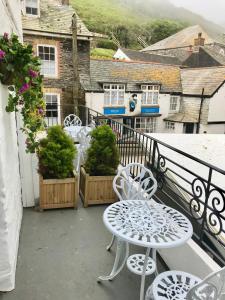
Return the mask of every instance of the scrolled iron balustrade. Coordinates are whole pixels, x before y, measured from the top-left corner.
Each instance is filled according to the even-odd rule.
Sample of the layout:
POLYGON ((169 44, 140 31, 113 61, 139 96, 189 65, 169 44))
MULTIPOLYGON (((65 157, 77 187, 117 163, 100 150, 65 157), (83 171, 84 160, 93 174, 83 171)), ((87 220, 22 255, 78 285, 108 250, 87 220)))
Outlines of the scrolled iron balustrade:
POLYGON ((216 261, 222 265, 225 265, 225 252, 220 251, 220 247, 225 248, 225 192, 222 187, 216 186, 212 181, 212 174, 217 173, 225 177, 225 171, 189 154, 141 132, 100 113, 86 107, 80 106, 79 110, 82 123, 87 125, 91 122, 97 126, 103 123, 107 123, 113 130, 116 134, 117 143, 120 154, 120 163, 124 166, 132 162, 138 162, 144 164, 150 168, 157 179, 159 188, 155 200, 163 202, 166 198, 166 204, 175 208, 186 214, 194 225, 194 240, 204 249, 211 254, 216 261), (184 165, 175 159, 179 156, 186 159, 193 163, 205 168, 206 172, 201 176, 193 171, 190 164, 184 165), (170 153, 176 154, 172 158, 170 153), (162 148, 168 150, 161 152, 162 148), (208 169, 208 176, 206 179, 207 173, 208 169))

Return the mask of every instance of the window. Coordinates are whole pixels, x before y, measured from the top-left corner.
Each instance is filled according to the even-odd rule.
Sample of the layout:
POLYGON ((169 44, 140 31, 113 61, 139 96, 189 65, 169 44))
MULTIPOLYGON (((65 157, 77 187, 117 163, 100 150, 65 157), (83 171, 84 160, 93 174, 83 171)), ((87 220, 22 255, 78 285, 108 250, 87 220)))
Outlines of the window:
POLYGON ((135 123, 135 129, 139 130, 139 131, 147 133, 151 133, 156 132, 156 127, 157 121, 155 117, 139 117, 141 118, 136 118, 135 123))
POLYGON ((119 106, 124 105, 125 91, 125 85, 119 84, 104 84, 103 88, 104 90, 104 105, 107 106, 119 106))
POLYGON ((169 130, 175 130, 175 124, 176 123, 167 121, 165 124, 165 128, 169 130))
POLYGON ((38 0, 25 0, 25 2, 26 14, 33 15, 38 15, 38 0))
POLYGON ((178 111, 179 107, 179 96, 171 96, 170 99, 170 111, 178 111))
POLYGON ((47 76, 53 77, 57 76, 56 67, 56 48, 53 46, 46 46, 38 45, 38 56, 40 57, 41 61, 41 74, 47 76))
POLYGON ((59 94, 44 94, 44 96, 46 103, 46 115, 45 119, 47 126, 51 126, 53 125, 60 124, 60 117, 59 94))
POLYGON ((141 86, 142 92, 142 105, 151 105, 158 104, 159 92, 159 86, 157 85, 143 85, 141 86))

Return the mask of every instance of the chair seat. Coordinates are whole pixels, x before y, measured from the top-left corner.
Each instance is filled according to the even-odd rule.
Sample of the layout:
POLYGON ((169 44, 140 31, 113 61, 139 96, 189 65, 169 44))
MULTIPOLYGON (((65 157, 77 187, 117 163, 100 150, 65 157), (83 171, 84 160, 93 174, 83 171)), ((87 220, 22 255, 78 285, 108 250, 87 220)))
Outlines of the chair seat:
MULTIPOLYGON (((127 260, 127 266, 130 271, 138 275, 142 275, 143 271, 144 262, 145 258, 145 255, 141 254, 133 254, 135 255, 131 255, 127 260)), ((146 275, 149 275, 154 273, 156 269, 156 265, 154 260, 152 258, 148 257, 148 260, 146 268, 146 275)))
POLYGON ((192 287, 202 281, 201 279, 191 274, 185 272, 179 271, 168 271, 160 274, 156 277, 152 285, 152 286, 149 287, 147 291, 145 300, 151 300, 149 299, 160 300, 185 300, 188 292, 192 287))

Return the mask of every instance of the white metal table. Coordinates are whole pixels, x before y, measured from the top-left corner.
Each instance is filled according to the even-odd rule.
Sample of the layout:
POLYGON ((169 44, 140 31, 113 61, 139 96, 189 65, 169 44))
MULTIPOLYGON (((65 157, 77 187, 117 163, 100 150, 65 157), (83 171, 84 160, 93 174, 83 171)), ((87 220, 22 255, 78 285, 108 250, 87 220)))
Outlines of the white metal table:
POLYGON ((78 142, 78 135, 81 130, 81 129, 86 128, 84 129, 88 132, 87 133, 92 131, 93 129, 93 128, 86 126, 67 126, 69 127, 64 127, 64 130, 72 137, 75 142, 78 142))
POLYGON ((183 244, 193 235, 193 229, 189 220, 181 213, 165 205, 159 204, 153 201, 135 200, 127 200, 114 203, 105 210, 103 217, 104 224, 111 233, 117 237, 117 246, 116 255, 112 271, 109 276, 100 276, 98 281, 107 280, 111 280, 117 276, 123 268, 129 255, 129 243, 147 248, 141 281, 140 300, 143 300, 144 296, 145 277, 146 267, 150 251, 154 259, 156 260, 156 249, 169 248, 175 247, 183 244))

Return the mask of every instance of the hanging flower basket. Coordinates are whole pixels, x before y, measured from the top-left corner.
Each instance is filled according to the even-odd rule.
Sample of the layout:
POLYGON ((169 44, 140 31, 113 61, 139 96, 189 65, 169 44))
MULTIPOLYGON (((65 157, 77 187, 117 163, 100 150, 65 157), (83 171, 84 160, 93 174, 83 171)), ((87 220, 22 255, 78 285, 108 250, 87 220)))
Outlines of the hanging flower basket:
POLYGON ((44 128, 45 102, 43 99, 42 86, 42 77, 40 74, 40 65, 39 58, 33 56, 32 45, 23 45, 15 34, 12 34, 10 38, 6 32, 0 40, 0 81, 4 84, 10 86, 9 91, 12 87, 14 91, 9 93, 8 103, 6 107, 6 112, 20 111, 23 118, 23 125, 22 130, 27 136, 26 144, 27 152, 34 153, 39 143, 36 140, 37 133, 44 128))

